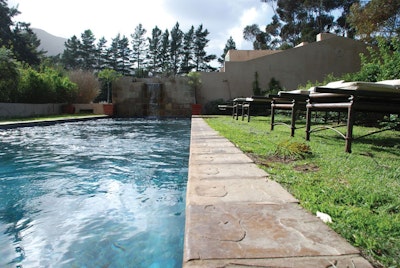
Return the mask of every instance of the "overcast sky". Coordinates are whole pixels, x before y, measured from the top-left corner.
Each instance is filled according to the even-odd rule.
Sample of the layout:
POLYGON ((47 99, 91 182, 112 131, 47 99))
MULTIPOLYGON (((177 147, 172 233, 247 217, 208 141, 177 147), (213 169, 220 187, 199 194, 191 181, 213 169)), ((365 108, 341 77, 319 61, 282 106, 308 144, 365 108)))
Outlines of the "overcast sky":
POLYGON ((262 28, 272 20, 272 8, 259 0, 126 0, 97 1, 93 0, 8 0, 8 5, 15 8, 18 4, 18 10, 22 13, 13 20, 30 23, 32 28, 39 28, 59 37, 69 38, 75 35, 79 37, 86 30, 90 28, 97 40, 104 36, 110 45, 112 39, 119 33, 129 38, 138 24, 142 23, 143 27, 147 30, 147 34, 151 34, 152 29, 157 25, 162 31, 166 29, 171 30, 177 21, 182 31, 186 32, 192 24, 196 29, 201 23, 210 33, 208 37, 210 41, 207 50, 208 54, 215 54, 218 58, 222 53, 227 40, 232 35, 238 49, 252 49, 252 43, 243 40, 243 28, 248 25, 257 24, 262 28))

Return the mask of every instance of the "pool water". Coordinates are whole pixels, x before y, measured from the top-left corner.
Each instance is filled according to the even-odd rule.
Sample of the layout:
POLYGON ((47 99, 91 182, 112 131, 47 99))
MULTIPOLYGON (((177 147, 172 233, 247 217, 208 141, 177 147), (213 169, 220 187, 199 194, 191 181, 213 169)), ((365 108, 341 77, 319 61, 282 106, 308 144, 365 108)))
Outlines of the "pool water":
POLYGON ((0 267, 181 267, 182 263, 185 213, 185 197, 188 166, 190 131, 190 119, 153 120, 141 119, 103 119, 91 121, 61 124, 44 127, 30 127, 0 131, 0 267))

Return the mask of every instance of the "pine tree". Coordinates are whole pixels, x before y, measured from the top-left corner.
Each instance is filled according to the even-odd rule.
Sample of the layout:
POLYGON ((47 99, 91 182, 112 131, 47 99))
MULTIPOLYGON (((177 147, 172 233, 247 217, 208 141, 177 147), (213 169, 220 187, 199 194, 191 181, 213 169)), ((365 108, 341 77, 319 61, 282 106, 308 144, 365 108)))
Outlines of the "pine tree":
POLYGON ((123 36, 119 41, 117 46, 118 50, 118 66, 117 70, 120 74, 124 75, 128 75, 130 72, 130 66, 131 68, 130 60, 131 50, 129 47, 129 39, 125 36, 123 36))
POLYGON ((179 23, 177 22, 171 31, 170 50, 170 52, 171 66, 173 74, 176 75, 179 71, 180 66, 181 62, 182 48, 183 33, 180 29, 179 27, 179 23))
POLYGON ((164 33, 162 35, 161 45, 160 58, 160 67, 162 72, 165 73, 170 69, 170 65, 171 60, 170 53, 170 35, 168 29, 166 29, 164 33))
POLYGON ((209 41, 207 37, 209 34, 208 30, 206 29, 203 30, 203 26, 202 24, 196 29, 194 39, 194 58, 193 56, 196 71, 211 71, 216 69, 212 67, 208 64, 208 63, 217 58, 215 55, 207 55, 206 51, 205 50, 209 41))
POLYGON ((225 57, 228 51, 231 50, 236 50, 236 44, 233 39, 231 35, 230 37, 227 41, 227 42, 223 51, 223 53, 218 60, 218 61, 222 66, 225 61, 225 57))
POLYGON ((117 36, 113 38, 112 38, 110 47, 107 50, 107 60, 108 58, 107 66, 111 69, 118 71, 119 65, 118 63, 119 59, 119 44, 121 39, 121 35, 119 34, 117 34, 117 36))
POLYGON ((160 65, 161 55, 162 45, 161 47, 162 41, 162 32, 156 25, 155 27, 152 31, 152 35, 151 38, 148 38, 149 46, 149 50, 147 56, 149 71, 156 73, 161 71, 160 65))
POLYGON ((67 70, 71 70, 80 68, 81 64, 80 50, 81 42, 75 35, 69 39, 65 42, 65 49, 62 55, 62 61, 64 65, 67 70))
POLYGON ((134 33, 132 35, 131 33, 132 41, 132 62, 135 66, 138 71, 142 70, 144 66, 145 57, 145 53, 147 50, 147 44, 146 40, 145 35, 147 31, 143 28, 142 24, 139 24, 135 29, 134 33))
POLYGON ((107 51, 106 47, 107 39, 106 41, 105 37, 103 37, 99 39, 99 40, 96 47, 96 59, 95 68, 96 72, 99 72, 107 67, 107 61, 108 63, 107 55, 107 51))
POLYGON ((193 54, 194 32, 194 28, 192 25, 188 32, 184 34, 183 40, 182 55, 182 59, 181 66, 180 68, 182 73, 188 73, 194 68, 193 59, 193 54))
POLYGON ((95 43, 96 39, 94 35, 91 30, 85 30, 81 35, 80 55, 82 60, 81 68, 85 70, 92 70, 95 68, 96 62, 96 57, 97 51, 95 43))

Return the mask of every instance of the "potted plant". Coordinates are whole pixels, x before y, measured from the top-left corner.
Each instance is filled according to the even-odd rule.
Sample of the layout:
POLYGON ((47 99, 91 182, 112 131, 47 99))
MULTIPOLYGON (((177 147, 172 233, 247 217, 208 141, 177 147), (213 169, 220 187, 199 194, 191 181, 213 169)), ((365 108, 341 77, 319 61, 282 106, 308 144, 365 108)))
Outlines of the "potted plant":
POLYGON ((100 71, 98 75, 99 79, 103 80, 106 83, 107 87, 107 103, 103 104, 103 106, 104 114, 112 116, 113 114, 114 116, 114 107, 112 103, 111 88, 112 82, 122 76, 114 70, 110 69, 105 69, 101 71, 100 71))
POLYGON ((201 104, 199 104, 197 103, 199 91, 200 87, 201 89, 201 84, 200 73, 198 72, 190 72, 188 75, 189 80, 188 82, 189 86, 193 89, 194 93, 194 104, 192 104, 192 115, 200 115, 201 113, 201 108, 202 110, 201 104))

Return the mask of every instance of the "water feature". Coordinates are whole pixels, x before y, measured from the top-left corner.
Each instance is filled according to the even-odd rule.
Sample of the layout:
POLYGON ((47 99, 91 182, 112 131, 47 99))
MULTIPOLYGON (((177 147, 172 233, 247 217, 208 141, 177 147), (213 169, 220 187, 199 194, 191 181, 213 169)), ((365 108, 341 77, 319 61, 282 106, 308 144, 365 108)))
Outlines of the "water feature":
POLYGON ((146 94, 148 101, 148 106, 147 113, 146 115, 150 117, 160 117, 161 115, 161 107, 163 99, 163 95, 162 84, 158 83, 146 83, 146 94))
POLYGON ((62 124, 45 127, 32 127, 0 131, 0 267, 177 267, 181 267, 183 248, 185 198, 190 132, 190 120, 105 119, 96 121, 62 124))

